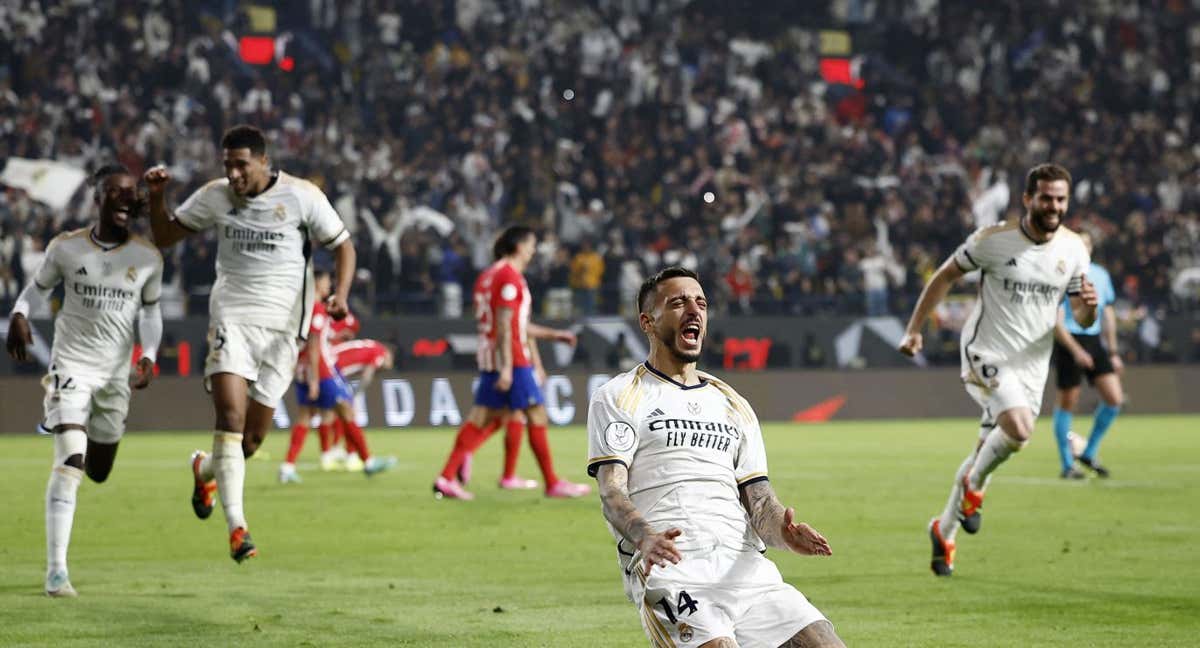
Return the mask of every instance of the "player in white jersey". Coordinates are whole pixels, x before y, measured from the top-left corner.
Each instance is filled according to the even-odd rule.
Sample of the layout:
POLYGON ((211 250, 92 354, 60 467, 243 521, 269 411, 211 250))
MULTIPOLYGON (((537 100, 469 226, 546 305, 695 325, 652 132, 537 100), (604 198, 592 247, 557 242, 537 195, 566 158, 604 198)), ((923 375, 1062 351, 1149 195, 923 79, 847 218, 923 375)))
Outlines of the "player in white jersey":
POLYGON ((767 463, 758 420, 751 406, 727 384, 695 369, 707 328, 707 302, 695 272, 673 266, 644 281, 638 295, 639 321, 651 347, 645 363, 603 385, 594 393, 588 409, 589 473, 599 481, 603 513, 613 537, 627 597, 639 607, 642 624, 652 646, 843 647, 830 622, 796 589, 784 582, 776 566, 763 555, 764 545, 805 555, 831 555, 828 541, 807 524, 794 522, 795 511, 780 504, 767 478, 767 463))
POLYGON ((97 483, 104 482, 110 473, 123 432, 130 396, 130 368, 137 318, 142 350, 131 386, 140 390, 150 383, 163 327, 158 302, 161 294, 162 256, 150 242, 129 232, 128 225, 138 206, 136 178, 123 167, 109 164, 95 173, 95 198, 100 214, 96 226, 63 233, 52 240, 32 281, 22 292, 11 314, 6 349, 19 362, 29 361, 27 346, 32 343, 27 314, 47 301, 56 284, 64 284, 64 301, 57 317, 45 388, 43 428, 53 433, 54 459, 46 494, 45 515, 48 563, 44 590, 48 596, 76 596, 68 576, 66 559, 79 485, 84 474, 97 483))
POLYGON ((276 406, 292 381, 299 341, 307 335, 313 302, 313 280, 309 262, 311 238, 334 250, 337 287, 326 303, 326 310, 334 319, 344 317, 355 264, 355 253, 349 234, 325 195, 312 183, 271 168, 263 134, 256 127, 241 125, 229 129, 221 139, 226 178, 213 180, 192 194, 172 215, 166 205, 165 190, 171 176, 160 166, 145 173, 150 192, 151 223, 156 244, 163 249, 202 229, 215 228, 219 244, 216 259, 217 278, 210 296, 209 350, 205 370, 206 385, 211 392, 216 416, 212 455, 197 450, 192 457, 193 488, 192 507, 202 520, 211 515, 214 491, 219 491, 230 535, 230 554, 238 563, 258 553, 248 533, 242 502, 246 457, 252 456, 266 436, 276 406))
POLYGON ((898 349, 912 357, 922 349, 922 327, 954 282, 968 272, 979 270, 979 298, 964 327, 961 340, 962 379, 968 393, 983 409, 977 442, 959 468, 943 513, 929 524, 929 535, 933 547, 931 568, 938 577, 952 575, 957 527, 973 534, 980 529, 982 500, 993 470, 1027 443, 1034 429, 1049 368, 1058 304, 1068 295, 1074 318, 1086 326, 1096 319, 1097 292, 1086 277, 1090 257, 1079 236, 1060 225, 1068 207, 1071 177, 1064 167, 1044 163, 1029 170, 1023 200, 1027 213, 1016 223, 1002 223, 976 231, 933 275, 919 298, 898 349))

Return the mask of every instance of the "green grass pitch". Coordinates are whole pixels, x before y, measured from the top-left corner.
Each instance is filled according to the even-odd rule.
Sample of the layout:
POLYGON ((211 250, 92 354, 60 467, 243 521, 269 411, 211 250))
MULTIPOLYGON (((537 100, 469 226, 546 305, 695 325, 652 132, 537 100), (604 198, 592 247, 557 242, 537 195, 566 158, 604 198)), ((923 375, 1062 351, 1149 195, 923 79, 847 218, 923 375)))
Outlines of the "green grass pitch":
MULTIPOLYGON (((207 433, 128 434, 109 483, 82 485, 69 562, 78 600, 48 600, 41 592, 44 564, 43 498, 51 453, 50 439, 28 435, 0 437, 0 646, 224 646, 645 646, 635 607, 625 601, 596 495, 577 501, 547 501, 537 493, 499 492, 494 485, 500 465, 500 439, 491 439, 476 459, 475 502, 434 501, 429 484, 452 442, 450 429, 373 430, 373 449, 401 457, 397 471, 374 478, 315 471, 315 438, 302 458, 303 484, 283 486, 274 481, 288 433, 275 431, 265 447, 273 459, 249 463, 245 501, 260 556, 239 567, 228 558, 223 518, 196 521, 189 507, 188 452, 210 442, 207 433)), ((925 524, 944 502, 950 478, 975 435, 972 421, 849 422, 806 426, 766 425, 771 481, 783 500, 830 539, 835 556, 821 560, 769 552, 784 574, 827 615, 850 646, 1195 646, 1200 632, 1200 529, 1195 501, 1200 489, 1200 418, 1124 416, 1117 421, 1103 452, 1115 478, 1074 484, 1059 481, 1048 419, 1042 419, 1033 444, 1000 469, 987 498, 984 527, 978 537, 960 534, 956 576, 942 581, 931 576, 925 524)), ((586 444, 582 427, 553 430, 552 441, 561 472, 582 481, 586 444)), ((524 450, 521 474, 535 476, 533 457, 524 450)))

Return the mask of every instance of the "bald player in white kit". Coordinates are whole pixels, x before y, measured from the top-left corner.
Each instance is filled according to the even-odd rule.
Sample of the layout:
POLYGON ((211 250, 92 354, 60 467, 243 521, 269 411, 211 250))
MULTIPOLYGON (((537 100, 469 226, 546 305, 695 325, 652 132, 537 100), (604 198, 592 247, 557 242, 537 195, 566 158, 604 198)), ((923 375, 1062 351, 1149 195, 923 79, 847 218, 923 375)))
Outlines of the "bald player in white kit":
POLYGON ((205 382, 212 395, 216 417, 212 455, 199 450, 192 455, 193 510, 201 520, 211 515, 214 492, 219 491, 230 535, 230 557, 239 562, 258 554, 249 534, 243 506, 245 458, 252 456, 266 436, 276 405, 291 384, 300 341, 307 335, 314 297, 310 253, 310 238, 333 250, 338 284, 326 303, 326 310, 335 320, 344 317, 355 264, 355 252, 348 232, 325 195, 312 183, 271 168, 262 131, 252 126, 240 125, 227 130, 222 139, 225 176, 202 186, 171 215, 166 205, 165 190, 170 177, 162 166, 150 170, 144 175, 150 191, 151 223, 156 245, 164 249, 199 231, 214 227, 219 243, 216 258, 217 279, 211 291, 205 382))
POLYGON ((1048 373, 1058 306, 1068 296, 1074 318, 1084 327, 1096 320, 1097 293, 1085 276, 1091 259, 1079 235, 1061 226, 1068 207, 1072 176, 1061 166, 1044 163, 1029 170, 1023 200, 1027 213, 1017 222, 999 224, 976 231, 933 275, 919 298, 898 350, 911 357, 922 349, 922 328, 930 313, 946 295, 951 285, 968 272, 980 270, 980 296, 963 329, 960 348, 962 378, 967 392, 982 408, 978 439, 956 473, 947 504, 940 516, 930 521, 929 534, 932 545, 931 569, 938 576, 952 576, 957 528, 973 534, 980 530, 982 501, 992 472, 1015 452, 1024 447, 1032 435, 1048 373))
POLYGON ((46 491, 45 520, 47 543, 47 569, 44 592, 50 597, 73 597, 77 594, 68 576, 67 557, 79 487, 85 474, 95 483, 104 483, 112 469, 125 426, 132 388, 143 389, 150 383, 163 328, 159 306, 163 261, 157 249, 147 240, 128 231, 130 222, 139 209, 136 177, 121 165, 105 165, 93 175, 99 218, 94 226, 62 233, 51 241, 33 279, 20 295, 11 315, 6 349, 19 362, 29 361, 27 348, 32 342, 27 316, 47 301, 56 285, 64 285, 63 305, 56 318, 48 372, 42 382, 45 389, 43 428, 54 436, 54 461, 46 491), (130 360, 135 340, 135 319, 142 348, 135 374, 131 377, 130 360))

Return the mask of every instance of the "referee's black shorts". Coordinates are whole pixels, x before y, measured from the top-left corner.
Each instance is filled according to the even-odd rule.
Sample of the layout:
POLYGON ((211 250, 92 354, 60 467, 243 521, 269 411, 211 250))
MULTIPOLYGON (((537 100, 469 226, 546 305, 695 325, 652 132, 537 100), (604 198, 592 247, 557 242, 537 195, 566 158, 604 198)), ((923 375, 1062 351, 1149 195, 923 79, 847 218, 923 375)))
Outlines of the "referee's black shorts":
POLYGON ((1083 375, 1087 376, 1089 384, 1093 384, 1097 376, 1113 373, 1114 369, 1107 351, 1101 344, 1099 335, 1073 334, 1074 338, 1093 359, 1093 369, 1087 369, 1078 365, 1069 350, 1056 341, 1054 345, 1054 361, 1057 376, 1056 383, 1058 390, 1076 387, 1081 384, 1083 375))

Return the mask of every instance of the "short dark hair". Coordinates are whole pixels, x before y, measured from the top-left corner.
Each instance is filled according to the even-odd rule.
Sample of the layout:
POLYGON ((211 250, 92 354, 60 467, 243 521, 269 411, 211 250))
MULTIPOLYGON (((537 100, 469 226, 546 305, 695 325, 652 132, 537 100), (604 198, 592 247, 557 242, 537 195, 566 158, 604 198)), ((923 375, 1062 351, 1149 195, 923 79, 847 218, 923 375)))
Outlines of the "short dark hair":
POLYGON ((222 149, 233 149, 248 148, 253 155, 260 156, 264 155, 266 151, 266 140, 262 131, 255 126, 244 124, 239 124, 228 129, 224 134, 221 141, 222 149))
POLYGON ((535 236, 534 230, 528 226, 518 225, 513 225, 505 229, 497 238, 493 246, 493 254, 494 260, 499 260, 514 253, 521 242, 530 236, 535 236))
POLYGON ((639 314, 647 311, 648 307, 646 303, 646 298, 656 291, 658 285, 665 281, 673 278, 684 277, 693 279, 700 283, 699 276, 694 271, 678 266, 671 266, 660 271, 643 282, 638 292, 637 301, 638 310, 639 314))
POLYGON ((1043 163, 1035 166, 1028 171, 1026 182, 1025 195, 1030 196, 1034 196, 1037 191, 1037 186, 1039 181, 1049 181, 1065 180, 1069 186, 1072 182, 1072 177, 1067 169, 1059 165, 1051 163, 1043 163))
POLYGON ((332 278, 333 272, 327 268, 315 268, 313 272, 314 280, 322 278, 332 278))
POLYGON ((132 175, 128 168, 122 164, 114 162, 110 162, 102 165, 94 171, 89 179, 90 185, 98 189, 106 179, 114 175, 132 175))

